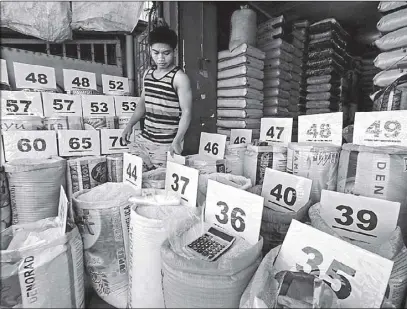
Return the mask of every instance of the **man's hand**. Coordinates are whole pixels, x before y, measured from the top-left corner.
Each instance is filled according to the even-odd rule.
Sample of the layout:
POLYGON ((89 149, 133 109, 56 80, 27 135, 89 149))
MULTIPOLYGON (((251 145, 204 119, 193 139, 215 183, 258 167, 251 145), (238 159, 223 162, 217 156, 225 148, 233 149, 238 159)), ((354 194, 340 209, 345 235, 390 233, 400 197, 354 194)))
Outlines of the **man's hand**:
POLYGON ((122 133, 122 138, 127 144, 131 144, 130 137, 133 132, 133 127, 131 126, 126 126, 122 133))
POLYGON ((170 150, 170 155, 172 156, 175 154, 173 153, 180 155, 181 155, 181 154, 183 150, 182 143, 176 140, 174 140, 171 145, 170 150))

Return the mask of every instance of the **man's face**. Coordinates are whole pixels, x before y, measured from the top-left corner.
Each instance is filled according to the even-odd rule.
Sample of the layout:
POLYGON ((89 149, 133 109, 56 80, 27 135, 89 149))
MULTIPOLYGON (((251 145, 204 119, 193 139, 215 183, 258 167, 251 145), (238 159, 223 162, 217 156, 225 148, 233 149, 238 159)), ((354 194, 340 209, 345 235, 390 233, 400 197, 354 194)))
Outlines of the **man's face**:
POLYGON ((174 51, 168 44, 160 43, 156 43, 151 46, 151 54, 154 61, 158 68, 162 69, 166 69, 167 68, 173 64, 174 56, 174 51))

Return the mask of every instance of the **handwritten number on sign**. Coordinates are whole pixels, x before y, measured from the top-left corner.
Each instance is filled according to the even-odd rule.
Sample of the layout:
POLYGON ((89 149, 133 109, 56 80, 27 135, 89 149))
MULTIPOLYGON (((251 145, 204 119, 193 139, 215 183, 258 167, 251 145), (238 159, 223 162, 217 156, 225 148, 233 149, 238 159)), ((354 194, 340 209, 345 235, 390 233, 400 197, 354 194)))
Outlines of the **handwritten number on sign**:
MULTIPOLYGON (((338 270, 350 276, 354 277, 356 273, 354 269, 334 259, 325 274, 336 282, 336 284, 324 280, 335 292, 339 299, 345 299, 349 297, 352 290, 351 285, 347 278, 342 275, 338 274, 338 270)), ((307 246, 301 250, 309 256, 313 256, 306 262, 311 268, 311 270, 309 273, 314 275, 320 277, 320 271, 319 267, 323 262, 323 254, 313 247, 307 246)), ((301 264, 296 264, 297 271, 304 272, 304 268, 301 264)))
MULTIPOLYGON (((245 212, 241 209, 237 207, 232 210, 231 215, 231 225, 234 230, 238 232, 243 232, 245 229, 245 222, 243 218, 244 217, 246 216, 245 212)), ((220 201, 216 205, 222 207, 221 213, 222 217, 218 215, 215 216, 219 223, 223 224, 227 224, 229 222, 229 218, 228 214, 229 210, 229 206, 224 202, 220 201)))
POLYGON ((31 73, 27 75, 25 79, 27 81, 31 81, 33 83, 39 82, 41 84, 46 84, 48 83, 47 76, 44 74, 38 74, 37 79, 34 73, 31 73))
POLYGON ((121 81, 116 81, 116 82, 112 80, 110 80, 109 83, 109 88, 112 90, 123 90, 123 82, 121 81))
POLYGON ((277 186, 273 188, 270 192, 270 196, 271 195, 275 197, 277 201, 280 201, 281 198, 283 198, 285 204, 289 206, 293 206, 295 204, 297 196, 296 190, 295 189, 291 187, 287 187, 284 191, 284 195, 282 195, 282 184, 278 184, 277 186), (291 199, 290 196, 290 192, 291 194, 291 199))
POLYGON ((209 153, 213 152, 212 153, 213 155, 217 155, 219 151, 218 148, 218 143, 215 143, 211 144, 211 142, 208 142, 206 146, 205 145, 204 150, 208 152, 209 153))
POLYGON ((187 178, 183 176, 179 177, 176 173, 173 173, 172 176, 174 178, 174 182, 171 186, 172 189, 176 192, 178 191, 179 187, 179 180, 183 181, 184 183, 183 188, 182 186, 181 194, 184 194, 186 188, 189 183, 190 180, 187 178))
POLYGON ((41 138, 35 138, 33 142, 31 147, 31 143, 30 139, 28 139, 24 138, 19 140, 17 146, 20 152, 28 152, 32 150, 33 147, 35 151, 45 151, 46 149, 46 144, 45 140, 41 138))
POLYGON ((24 104, 24 112, 28 112, 29 107, 32 103, 31 101, 25 100, 20 100, 20 102, 19 102, 16 100, 7 100, 6 105, 7 112, 16 113, 19 111, 19 107, 18 103, 23 104, 24 104))
POLYGON ((73 100, 66 100, 58 99, 54 99, 53 105, 53 109, 59 111, 63 110, 64 106, 62 103, 68 104, 67 105, 66 110, 69 111, 71 110, 71 107, 74 102, 73 100))
POLYGON ((244 143, 246 142, 246 138, 245 137, 241 137, 239 140, 239 136, 238 138, 237 136, 234 142, 234 144, 239 144, 244 143))
POLYGON ((279 131, 277 134, 277 139, 280 139, 282 132, 283 134, 284 128, 285 127, 275 127, 273 126, 267 131, 266 136, 271 136, 269 137, 274 138, 275 134, 275 129, 279 131))
POLYGON ((332 135, 331 134, 330 124, 321 124, 320 127, 319 132, 316 124, 313 124, 308 130, 306 134, 312 136, 313 138, 317 138, 319 134, 321 138, 328 138, 332 135))
POLYGON ((79 77, 75 77, 72 81, 72 84, 76 85, 78 87, 89 87, 90 85, 89 79, 85 77, 83 77, 80 81, 80 78, 79 77))
MULTIPOLYGON (((390 120, 385 122, 384 127, 385 132, 385 137, 390 138, 396 138, 400 133, 402 128, 400 122, 395 120, 390 120)), ((379 120, 375 121, 367 128, 365 133, 368 134, 372 134, 375 136, 374 137, 378 138, 383 131, 381 129, 381 122, 382 121, 379 120)))
POLYGON ((91 111, 95 113, 101 112, 104 113, 108 112, 108 110, 107 103, 101 102, 102 103, 95 102, 91 102, 91 111), (101 108, 99 107, 100 105, 101 107, 101 108))
POLYGON ((118 140, 119 140, 119 143, 121 147, 125 147, 127 146, 126 142, 121 138, 123 137, 120 137, 120 140, 118 136, 110 136, 109 139, 113 141, 112 143, 112 147, 115 147, 118 140))
POLYGON ((81 144, 79 141, 79 138, 74 137, 69 139, 69 147, 74 150, 77 150, 82 147, 82 148, 86 150, 91 148, 92 147, 91 138, 87 137, 82 138, 81 144))
POLYGON ((128 176, 129 176, 130 179, 133 178, 135 182, 137 179, 137 166, 135 165, 132 170, 131 163, 129 163, 129 164, 126 171, 128 176))
POLYGON ((132 110, 130 111, 135 111, 136 107, 136 103, 134 102, 122 102, 122 107, 123 111, 127 111, 132 110), (131 107, 129 105, 130 103, 131 107))
MULTIPOLYGON (((377 227, 378 221, 377 215, 372 211, 368 210, 360 210, 357 214, 357 219, 358 219, 360 223, 356 223, 357 227, 363 230, 367 231, 371 231, 375 229, 377 227), (365 217, 368 216, 368 218, 365 217)), ((346 211, 342 213, 342 217, 346 218, 346 220, 342 222, 342 219, 335 218, 334 220, 339 224, 347 226, 351 225, 354 221, 352 217, 353 213, 353 209, 351 207, 343 205, 340 205, 336 207, 337 210, 342 211, 346 211)))

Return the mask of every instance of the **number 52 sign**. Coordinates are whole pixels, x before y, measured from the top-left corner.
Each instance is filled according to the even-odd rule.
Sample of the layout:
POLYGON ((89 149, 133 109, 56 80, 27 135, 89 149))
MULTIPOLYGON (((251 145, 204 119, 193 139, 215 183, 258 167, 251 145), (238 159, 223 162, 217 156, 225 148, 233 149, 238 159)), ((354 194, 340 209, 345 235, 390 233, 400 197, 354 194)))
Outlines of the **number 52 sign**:
POLYGON ((393 262, 389 260, 304 224, 293 219, 287 234, 274 265, 276 272, 287 270, 311 273, 325 281, 335 292, 342 308, 380 308, 387 286, 393 266, 393 262))

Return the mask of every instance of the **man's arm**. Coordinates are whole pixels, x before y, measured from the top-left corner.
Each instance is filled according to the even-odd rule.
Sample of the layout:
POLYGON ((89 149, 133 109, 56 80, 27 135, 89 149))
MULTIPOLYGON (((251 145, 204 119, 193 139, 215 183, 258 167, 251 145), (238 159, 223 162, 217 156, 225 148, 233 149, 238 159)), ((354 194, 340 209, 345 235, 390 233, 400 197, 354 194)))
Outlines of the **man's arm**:
POLYGON ((186 133, 189 127, 192 117, 192 90, 190 84, 189 78, 184 72, 180 71, 176 75, 174 79, 174 86, 177 92, 182 113, 177 134, 174 140, 175 143, 181 144, 183 141, 186 133))

